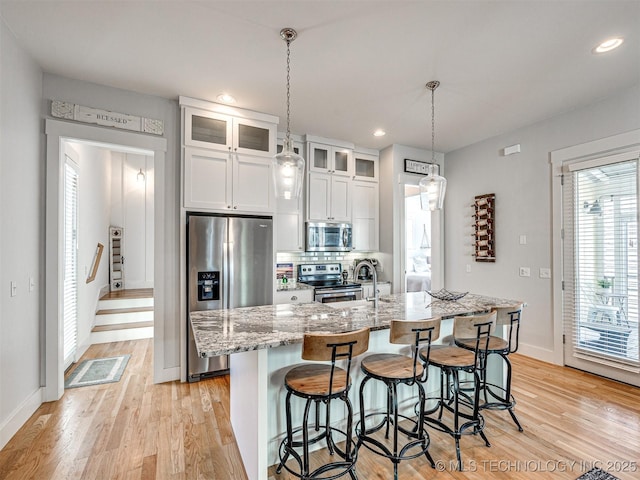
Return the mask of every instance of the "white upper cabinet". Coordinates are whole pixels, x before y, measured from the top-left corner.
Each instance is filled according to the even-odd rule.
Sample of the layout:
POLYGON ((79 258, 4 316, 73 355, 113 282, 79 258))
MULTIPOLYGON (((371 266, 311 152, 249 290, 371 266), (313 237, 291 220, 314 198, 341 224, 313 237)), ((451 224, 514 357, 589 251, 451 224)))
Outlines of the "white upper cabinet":
POLYGON ((189 146, 230 151, 240 154, 261 155, 271 157, 275 155, 276 149, 275 141, 277 130, 277 124, 254 119, 236 117, 226 114, 189 107, 184 108, 184 143, 189 146))
POLYGON ((233 200, 232 195, 233 162, 231 155, 227 152, 217 152, 209 150, 186 147, 184 153, 184 204, 185 208, 224 210, 232 209, 233 200))
POLYGON ((353 152, 353 144, 341 141, 306 135, 307 146, 308 166, 307 173, 307 221, 351 222, 351 184, 354 173, 353 152))
POLYGON ((354 180, 352 183, 352 213, 353 235, 353 249, 357 251, 378 251, 379 247, 379 187, 377 182, 354 180))
POLYGON ((377 182, 379 181, 378 162, 378 155, 374 154, 364 153, 356 151, 354 154, 354 180, 360 180, 377 182))
POLYGON ((309 142, 307 150, 308 154, 309 172, 326 173, 347 176, 353 176, 353 149, 345 146, 321 144, 321 143, 309 142))
POLYGON ((245 213, 272 213, 275 209, 272 175, 272 157, 276 154, 277 117, 180 96, 180 104, 182 108, 183 182, 183 199, 185 208, 197 210, 245 213))

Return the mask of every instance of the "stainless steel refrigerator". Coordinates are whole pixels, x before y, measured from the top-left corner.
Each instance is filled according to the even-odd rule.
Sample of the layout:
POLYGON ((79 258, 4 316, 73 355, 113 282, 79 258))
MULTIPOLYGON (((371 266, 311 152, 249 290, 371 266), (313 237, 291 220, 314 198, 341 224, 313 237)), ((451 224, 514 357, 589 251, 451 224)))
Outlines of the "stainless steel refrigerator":
POLYGON ((188 333, 187 358, 187 378, 191 383, 205 377, 227 373, 229 368, 229 356, 202 358, 198 356, 188 314, 193 311, 223 309, 271 304, 273 295, 273 229, 271 217, 262 217, 207 215, 188 213, 187 218, 187 287, 188 303, 187 326, 188 333))

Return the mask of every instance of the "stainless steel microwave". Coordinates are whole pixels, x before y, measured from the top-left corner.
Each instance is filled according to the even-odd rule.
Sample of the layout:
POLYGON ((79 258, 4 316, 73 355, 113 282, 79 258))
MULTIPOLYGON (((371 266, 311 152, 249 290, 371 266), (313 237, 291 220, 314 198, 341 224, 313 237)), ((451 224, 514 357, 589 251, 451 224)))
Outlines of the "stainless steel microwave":
POLYGON ((348 223, 322 223, 306 222, 306 251, 317 252, 346 252, 352 250, 352 225, 348 223))

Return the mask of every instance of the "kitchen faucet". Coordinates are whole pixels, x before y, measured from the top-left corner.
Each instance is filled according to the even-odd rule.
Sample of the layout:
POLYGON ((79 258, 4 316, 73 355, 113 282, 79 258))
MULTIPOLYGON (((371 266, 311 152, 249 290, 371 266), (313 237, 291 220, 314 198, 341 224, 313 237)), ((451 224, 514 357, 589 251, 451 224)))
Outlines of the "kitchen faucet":
POLYGON ((379 295, 377 287, 377 273, 373 263, 368 260, 362 260, 355 266, 353 275, 354 279, 358 277, 358 273, 360 269, 364 266, 368 267, 372 274, 373 284, 373 290, 374 294, 373 298, 368 297, 364 300, 374 302, 374 308, 378 310, 378 301, 379 295))

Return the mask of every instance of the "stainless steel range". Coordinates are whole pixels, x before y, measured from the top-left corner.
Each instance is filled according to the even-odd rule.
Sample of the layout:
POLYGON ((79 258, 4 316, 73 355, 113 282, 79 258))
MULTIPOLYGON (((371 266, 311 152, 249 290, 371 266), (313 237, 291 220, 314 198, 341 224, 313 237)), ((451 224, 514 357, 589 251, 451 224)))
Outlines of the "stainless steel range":
POLYGON ((333 263, 331 264, 304 264, 298 265, 298 281, 314 287, 314 293, 315 301, 322 303, 328 303, 345 301, 360 300, 362 297, 362 288, 361 284, 346 281, 346 275, 343 279, 341 263, 333 263))

